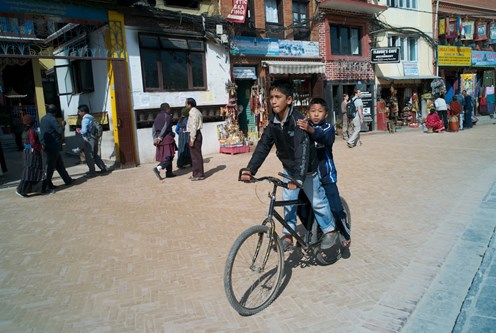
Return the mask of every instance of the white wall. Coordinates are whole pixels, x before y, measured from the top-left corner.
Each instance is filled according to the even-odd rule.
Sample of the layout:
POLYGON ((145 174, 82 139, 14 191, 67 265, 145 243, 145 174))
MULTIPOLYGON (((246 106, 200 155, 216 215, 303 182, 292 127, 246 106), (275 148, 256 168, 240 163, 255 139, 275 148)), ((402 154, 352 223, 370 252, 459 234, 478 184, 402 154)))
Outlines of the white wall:
MULTIPOLYGON (((208 41, 206 55, 207 79, 208 87, 206 91, 160 92, 144 93, 138 39, 139 28, 126 26, 125 30, 129 64, 131 106, 132 110, 143 109, 158 109, 161 103, 167 102, 173 107, 179 107, 184 106, 186 98, 191 97, 195 99, 200 106, 211 105, 225 105, 228 101, 228 94, 225 89, 225 85, 230 77, 230 65, 228 53, 223 46, 208 41)), ((77 105, 87 104, 92 112, 107 112, 109 117, 110 131, 104 131, 102 141, 101 154, 103 159, 115 161, 115 149, 112 114, 110 98, 107 61, 97 61, 92 61, 95 92, 76 95, 68 95, 60 97, 61 108, 66 116, 77 115, 77 105)), ((151 143, 151 128, 137 129, 134 136, 138 154, 138 163, 154 162, 155 147, 151 143)), ((217 137, 216 125, 220 122, 205 123, 202 131, 203 137, 203 145, 202 150, 205 155, 219 152, 219 144, 217 137)), ((90 46, 100 50, 105 46, 104 33, 105 27, 90 35, 90 46)), ((74 132, 70 132, 67 125, 66 132, 66 150, 69 151, 81 142, 74 132)), ((55 65, 67 64, 68 60, 57 59, 55 65)))
MULTIPOLYGON (((109 94, 109 86, 107 61, 103 60, 93 60, 92 67, 94 86, 94 91, 75 95, 68 95, 60 96, 61 109, 64 113, 64 116, 72 116, 77 115, 77 106, 84 104, 89 106, 91 112, 107 112, 109 117, 109 124, 110 130, 103 133, 101 146, 102 158, 108 160, 115 161, 115 146, 113 132, 113 124, 109 94)), ((98 50, 94 52, 100 54, 105 52, 105 42, 104 35, 106 27, 90 33, 90 48, 98 50)), ((76 132, 69 130, 69 126, 66 126, 65 132, 66 142, 66 150, 69 151, 80 144, 81 139, 76 137, 76 132)), ((55 66, 68 64, 70 60, 62 59, 56 59, 55 66)), ((58 54, 67 56, 69 54, 58 54)))
MULTIPOLYGON (((417 0, 417 9, 413 10, 398 8, 389 8, 380 14, 379 19, 384 22, 394 27, 412 27, 417 28, 431 37, 433 36, 433 25, 432 6, 431 1, 417 0)), ((417 60, 419 75, 434 75, 433 63, 434 59, 434 52, 431 46, 423 39, 419 37, 417 60)), ((401 62, 396 64, 380 64, 376 65, 376 76, 403 76, 403 65, 401 62)), ((388 47, 388 35, 394 32, 387 33, 381 33, 377 34, 379 47, 388 47)), ((379 0, 379 5, 387 6, 387 0, 379 0)))
MULTIPOLYGON (((129 59, 129 63, 131 86, 132 106, 134 110, 145 109, 158 109, 162 103, 169 103, 171 107, 181 107, 185 105, 186 98, 190 97, 194 98, 199 106, 212 105, 226 105, 228 102, 228 94, 225 89, 225 85, 230 78, 230 66, 229 57, 226 49, 222 46, 208 41, 206 55, 207 81, 208 87, 206 91, 157 92, 144 92, 142 74, 141 62, 139 48, 138 34, 141 30, 137 27, 126 26, 126 40, 129 59)), ((136 137, 139 157, 141 163, 155 162, 155 148, 151 143, 151 128, 138 129, 136 137)), ((216 125, 220 122, 214 122, 212 123, 204 123, 202 132, 203 138, 202 152, 206 155, 219 152, 219 143, 217 137, 216 125)))

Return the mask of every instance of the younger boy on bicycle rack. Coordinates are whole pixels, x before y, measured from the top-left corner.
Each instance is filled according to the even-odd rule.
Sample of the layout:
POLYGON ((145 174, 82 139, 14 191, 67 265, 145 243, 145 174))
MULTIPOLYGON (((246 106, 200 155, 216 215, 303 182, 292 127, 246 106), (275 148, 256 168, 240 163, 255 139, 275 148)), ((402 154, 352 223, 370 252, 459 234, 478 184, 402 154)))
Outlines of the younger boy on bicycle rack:
POLYGON ((324 189, 332 211, 340 219, 335 223, 345 239, 341 252, 342 257, 346 259, 350 256, 349 250, 350 240, 350 226, 347 221, 347 217, 342 205, 337 184, 337 173, 333 157, 332 147, 335 140, 335 130, 333 125, 327 122, 326 118, 327 116, 326 103, 324 99, 320 98, 314 98, 309 102, 308 119, 298 119, 297 124, 303 130, 309 133, 311 141, 315 142, 319 164, 319 174, 322 185, 324 189))
MULTIPOLYGON (((329 204, 317 172, 318 166, 315 145, 311 144, 308 134, 297 126, 297 120, 305 117, 292 109, 293 95, 293 87, 289 81, 281 80, 273 82, 269 90, 271 107, 274 114, 271 118, 260 139, 246 169, 242 169, 240 180, 248 181, 256 174, 275 143, 277 150, 276 154, 284 167, 284 173, 293 178, 301 185, 313 208, 316 220, 324 234, 321 244, 322 249, 331 248, 336 242, 338 237, 329 204)), ((290 182, 287 189, 283 190, 282 196, 283 200, 298 200, 299 186, 290 182)), ((296 228, 296 205, 285 206, 285 221, 295 230, 296 228)), ((293 244, 293 238, 287 230, 283 230, 283 248, 286 249, 293 244)))

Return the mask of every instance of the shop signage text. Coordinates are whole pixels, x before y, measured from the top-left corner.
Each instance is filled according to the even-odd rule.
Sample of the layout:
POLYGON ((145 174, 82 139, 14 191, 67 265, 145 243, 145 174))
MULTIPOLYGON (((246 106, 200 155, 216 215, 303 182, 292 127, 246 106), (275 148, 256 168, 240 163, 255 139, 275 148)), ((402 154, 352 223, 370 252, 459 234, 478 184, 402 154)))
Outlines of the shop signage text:
POLYGON ((400 48, 398 47, 389 47, 385 48, 372 48, 371 51, 371 63, 399 63, 400 61, 399 55, 400 53, 400 48))
POLYGON ((438 46, 438 66, 464 66, 471 67, 471 53, 472 49, 468 47, 446 46, 438 46))
POLYGON ((496 65, 496 52, 486 51, 472 51, 472 66, 479 67, 495 67, 496 65))
POLYGON ((311 58, 316 58, 320 57, 319 50, 319 43, 315 42, 292 40, 286 40, 266 38, 244 37, 235 37, 230 39, 231 47, 231 55, 238 55, 269 56, 300 57, 311 58))
POLYGON ((245 21, 245 17, 247 9, 248 1, 249 0, 235 0, 233 7, 230 14, 227 16, 226 20, 235 23, 244 23, 245 21))

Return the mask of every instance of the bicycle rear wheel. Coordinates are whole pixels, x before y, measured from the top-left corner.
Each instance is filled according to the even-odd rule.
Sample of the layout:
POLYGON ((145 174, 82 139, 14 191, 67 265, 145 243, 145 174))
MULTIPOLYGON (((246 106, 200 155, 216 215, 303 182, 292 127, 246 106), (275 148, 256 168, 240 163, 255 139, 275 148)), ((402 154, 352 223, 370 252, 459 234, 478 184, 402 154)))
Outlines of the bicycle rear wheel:
POLYGON ((263 225, 258 225, 245 230, 235 241, 227 257, 224 275, 224 286, 227 298, 231 305, 239 314, 247 316, 255 314, 267 307, 275 298, 279 289, 284 267, 284 255, 279 237, 274 232, 272 235, 270 227, 263 225))

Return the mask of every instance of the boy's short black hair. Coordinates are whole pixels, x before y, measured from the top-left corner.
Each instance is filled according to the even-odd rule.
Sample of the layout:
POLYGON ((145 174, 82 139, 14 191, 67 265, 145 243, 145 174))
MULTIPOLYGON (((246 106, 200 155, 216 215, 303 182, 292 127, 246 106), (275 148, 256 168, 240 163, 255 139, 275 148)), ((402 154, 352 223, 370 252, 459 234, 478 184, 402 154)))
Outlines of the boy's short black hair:
POLYGON ((293 97, 293 94, 294 90, 292 82, 291 82, 287 80, 275 80, 271 85, 269 91, 269 92, 276 89, 283 93, 284 95, 293 97))
POLYGON ((309 104, 309 106, 311 106, 315 104, 319 104, 323 106, 327 113, 327 106, 326 102, 323 98, 317 97, 313 98, 312 98, 309 104))

